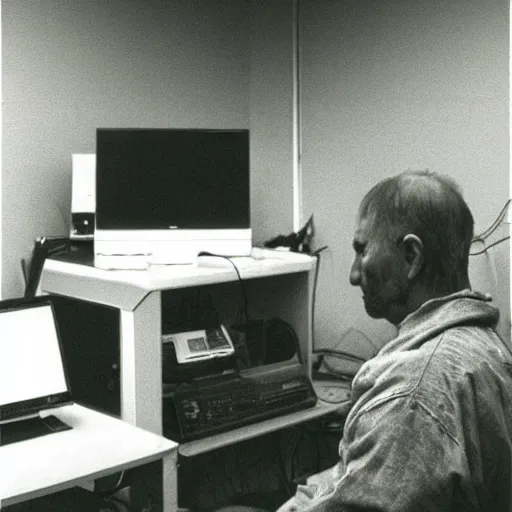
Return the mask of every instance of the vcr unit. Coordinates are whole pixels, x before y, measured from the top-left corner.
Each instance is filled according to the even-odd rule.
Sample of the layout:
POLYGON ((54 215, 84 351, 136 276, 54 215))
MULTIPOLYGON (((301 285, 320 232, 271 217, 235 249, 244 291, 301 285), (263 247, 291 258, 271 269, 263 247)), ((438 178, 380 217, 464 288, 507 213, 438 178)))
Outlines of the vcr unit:
POLYGON ((300 364, 293 364, 271 369, 264 367, 238 373, 233 373, 207 377, 179 385, 172 393, 164 393, 163 416, 163 427, 165 436, 179 442, 190 441, 270 418, 312 407, 316 404, 317 398, 309 378, 300 364))

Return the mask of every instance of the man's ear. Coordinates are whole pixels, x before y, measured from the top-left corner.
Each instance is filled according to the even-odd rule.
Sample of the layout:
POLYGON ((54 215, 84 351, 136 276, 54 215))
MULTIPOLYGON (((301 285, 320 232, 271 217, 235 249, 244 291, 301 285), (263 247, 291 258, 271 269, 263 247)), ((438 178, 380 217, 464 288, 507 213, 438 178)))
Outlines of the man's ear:
POLYGON ((423 244, 420 238, 413 234, 407 234, 403 239, 403 245, 405 253, 405 259, 409 268, 407 277, 410 280, 414 279, 420 272, 424 263, 424 249, 423 244))

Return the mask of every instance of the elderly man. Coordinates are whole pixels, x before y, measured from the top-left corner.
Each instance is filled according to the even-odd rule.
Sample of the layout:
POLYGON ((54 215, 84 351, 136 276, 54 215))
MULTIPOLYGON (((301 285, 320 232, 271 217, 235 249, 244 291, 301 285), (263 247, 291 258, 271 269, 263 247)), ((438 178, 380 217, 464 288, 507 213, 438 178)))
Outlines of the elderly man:
POLYGON ((380 511, 384 512, 459 511, 512 512, 512 354, 509 343, 501 340, 495 330, 499 314, 488 297, 471 290, 468 275, 468 257, 473 234, 473 218, 456 184, 449 179, 429 172, 407 172, 384 180, 371 189, 361 203, 353 243, 355 257, 350 273, 350 283, 361 288, 366 311, 372 318, 384 318, 398 327, 398 336, 386 344, 375 357, 362 366, 352 384, 352 407, 348 415, 339 447, 340 460, 334 467, 310 478, 306 485, 298 487, 296 495, 279 508, 279 512, 306 511, 380 511))

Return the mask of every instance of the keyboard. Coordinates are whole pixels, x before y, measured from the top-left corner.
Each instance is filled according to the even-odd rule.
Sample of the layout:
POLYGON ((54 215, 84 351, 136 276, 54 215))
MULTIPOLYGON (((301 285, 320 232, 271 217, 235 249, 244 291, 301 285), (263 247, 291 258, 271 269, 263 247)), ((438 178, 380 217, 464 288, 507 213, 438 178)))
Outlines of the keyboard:
POLYGON ((14 405, 8 405, 0 407, 0 421, 6 421, 14 418, 18 418, 27 417, 38 413, 43 408, 38 400, 35 404, 32 401, 27 403, 21 403, 14 405))
POLYGON ((42 417, 34 417, 0 425, 0 446, 35 438, 45 435, 65 430, 71 429, 71 427, 53 415, 42 417))
POLYGON ((178 442, 188 441, 227 431, 235 428, 311 407, 316 404, 317 398, 309 379, 300 368, 289 371, 275 372, 268 374, 264 371, 256 376, 242 376, 235 374, 204 378, 193 383, 180 385, 174 393, 164 398, 164 435, 178 442))

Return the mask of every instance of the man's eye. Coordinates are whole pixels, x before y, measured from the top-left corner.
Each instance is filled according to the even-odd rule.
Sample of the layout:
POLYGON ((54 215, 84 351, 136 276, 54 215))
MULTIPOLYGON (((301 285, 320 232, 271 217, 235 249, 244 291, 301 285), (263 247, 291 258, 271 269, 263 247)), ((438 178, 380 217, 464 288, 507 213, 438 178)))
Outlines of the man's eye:
POLYGON ((364 255, 366 252, 366 244, 358 243, 354 243, 354 251, 359 255, 364 255))

